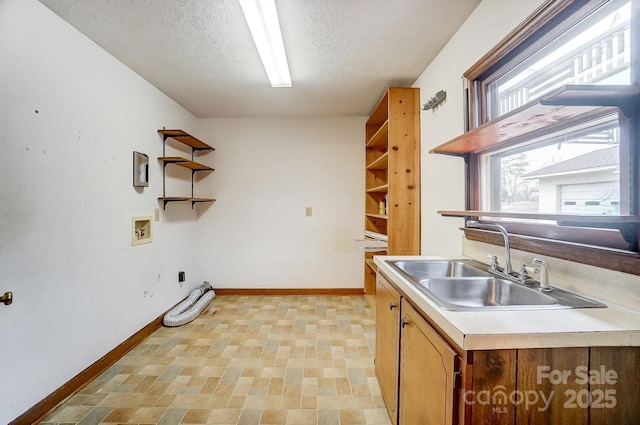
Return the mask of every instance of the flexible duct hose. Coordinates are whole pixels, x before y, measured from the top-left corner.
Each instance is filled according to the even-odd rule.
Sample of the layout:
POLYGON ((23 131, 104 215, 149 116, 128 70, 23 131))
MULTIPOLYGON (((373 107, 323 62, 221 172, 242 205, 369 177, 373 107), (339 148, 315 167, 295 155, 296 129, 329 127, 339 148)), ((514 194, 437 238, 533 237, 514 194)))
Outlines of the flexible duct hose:
POLYGON ((163 317, 163 325, 170 327, 180 326, 190 322, 197 318, 207 305, 212 301, 215 296, 215 292, 209 283, 206 282, 191 291, 190 295, 183 301, 171 310, 163 317))

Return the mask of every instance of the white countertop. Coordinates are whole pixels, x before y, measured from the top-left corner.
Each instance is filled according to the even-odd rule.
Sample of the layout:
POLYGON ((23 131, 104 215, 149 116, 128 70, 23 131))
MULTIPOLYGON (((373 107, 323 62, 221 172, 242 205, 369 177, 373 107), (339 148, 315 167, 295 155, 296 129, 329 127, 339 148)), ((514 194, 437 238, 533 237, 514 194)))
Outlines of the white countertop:
POLYGON ((411 284, 406 278, 384 261, 389 260, 443 259, 441 257, 418 256, 375 256, 374 261, 378 268, 419 308, 463 350, 478 350, 499 349, 604 346, 640 346, 640 313, 609 305, 605 308, 481 311, 451 311, 440 308, 430 299, 411 284))

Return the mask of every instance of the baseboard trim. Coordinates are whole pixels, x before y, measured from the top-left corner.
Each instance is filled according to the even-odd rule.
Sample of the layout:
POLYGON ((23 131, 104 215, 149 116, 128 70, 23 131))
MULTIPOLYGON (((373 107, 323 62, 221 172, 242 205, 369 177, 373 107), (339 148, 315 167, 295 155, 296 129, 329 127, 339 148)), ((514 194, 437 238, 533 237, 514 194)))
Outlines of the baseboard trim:
POLYGON ((11 425, 28 425, 35 424, 42 420, 48 413, 60 403, 83 388, 150 335, 161 327, 163 318, 166 313, 163 314, 151 322, 78 374, 21 415, 8 424, 11 425))
POLYGON ((284 289, 268 288, 214 288, 216 295, 272 295, 276 296, 289 295, 327 295, 331 296, 352 295, 364 295, 364 288, 288 288, 284 289))
MULTIPOLYGON (((78 374, 7 425, 29 425, 36 424, 61 402, 79 391, 101 374, 131 350, 154 332, 162 327, 162 322, 165 312, 78 374)), ((364 295, 364 288, 289 288, 285 289, 257 288, 215 288, 216 295, 272 295, 276 296, 289 295, 327 295, 331 296, 354 295, 364 295)))

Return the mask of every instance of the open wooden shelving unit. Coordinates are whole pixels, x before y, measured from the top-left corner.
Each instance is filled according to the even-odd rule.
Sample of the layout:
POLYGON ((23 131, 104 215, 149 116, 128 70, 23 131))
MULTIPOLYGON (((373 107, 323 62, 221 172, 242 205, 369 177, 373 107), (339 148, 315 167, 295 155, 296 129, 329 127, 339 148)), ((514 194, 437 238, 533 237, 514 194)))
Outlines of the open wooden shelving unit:
POLYGON ((182 130, 170 130, 162 129, 157 132, 163 136, 163 156, 157 159, 163 164, 163 196, 158 198, 158 201, 162 203, 164 210, 169 202, 191 202, 192 209, 197 203, 208 203, 215 202, 214 198, 194 197, 194 177, 196 172, 211 172, 215 169, 200 163, 193 160, 195 152, 200 151, 206 152, 215 150, 214 148, 182 130), (191 196, 187 197, 179 196, 166 196, 166 187, 165 183, 166 177, 166 165, 173 164, 191 170, 191 196), (166 140, 171 138, 191 148, 191 159, 175 156, 166 156, 166 140))
POLYGON ((375 294, 376 280, 376 267, 373 261, 373 255, 416 255, 420 253, 420 103, 418 88, 389 88, 366 122, 365 211, 365 231, 376 234, 388 241, 386 248, 374 248, 364 252, 364 289, 367 294, 375 294), (386 207, 384 211, 380 210, 380 200, 386 200, 386 207))

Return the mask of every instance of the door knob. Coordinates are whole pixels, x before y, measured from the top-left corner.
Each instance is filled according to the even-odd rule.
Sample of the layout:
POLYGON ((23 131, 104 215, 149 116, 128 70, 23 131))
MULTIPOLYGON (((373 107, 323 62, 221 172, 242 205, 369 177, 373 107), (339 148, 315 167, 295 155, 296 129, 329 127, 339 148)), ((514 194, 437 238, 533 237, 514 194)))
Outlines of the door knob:
POLYGON ((8 291, 6 292, 5 292, 3 296, 0 297, 0 302, 2 302, 6 305, 10 305, 11 304, 13 299, 13 295, 12 292, 8 291))

